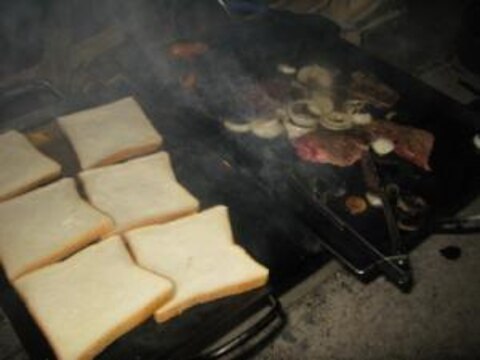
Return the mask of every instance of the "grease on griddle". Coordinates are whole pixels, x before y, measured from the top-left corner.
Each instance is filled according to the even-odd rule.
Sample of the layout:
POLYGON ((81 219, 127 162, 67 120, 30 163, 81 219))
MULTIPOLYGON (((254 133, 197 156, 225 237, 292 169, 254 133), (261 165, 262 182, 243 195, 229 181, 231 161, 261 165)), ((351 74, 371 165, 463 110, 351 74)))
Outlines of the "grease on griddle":
POLYGON ((440 254, 444 257, 449 260, 458 260, 461 256, 462 253, 460 248, 457 246, 447 246, 439 250, 440 254))

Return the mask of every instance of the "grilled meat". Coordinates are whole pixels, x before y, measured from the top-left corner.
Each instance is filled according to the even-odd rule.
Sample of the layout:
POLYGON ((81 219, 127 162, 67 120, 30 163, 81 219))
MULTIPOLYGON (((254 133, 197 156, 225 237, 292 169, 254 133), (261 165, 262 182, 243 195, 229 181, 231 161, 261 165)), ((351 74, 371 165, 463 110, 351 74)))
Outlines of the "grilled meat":
POLYGON ((293 143, 297 154, 300 158, 306 161, 318 163, 329 163, 337 166, 344 167, 352 165, 360 159, 368 148, 368 142, 364 141, 361 137, 353 134, 327 131, 321 131, 307 134, 297 139, 293 143))
POLYGON ((414 164, 427 171, 431 170, 429 164, 429 159, 434 143, 434 136, 430 133, 424 130, 400 125, 390 122, 374 122, 367 128, 373 141, 374 140, 380 138, 386 138, 392 141, 395 147, 394 150, 398 156, 414 164))
POLYGON ((368 150, 369 144, 377 139, 382 138, 391 140, 394 144, 394 151, 400 157, 416 165, 425 170, 430 170, 429 159, 433 146, 434 140, 434 136, 430 133, 424 130, 414 128, 400 125, 389 122, 373 122, 372 124, 359 128, 354 131, 342 132, 320 131, 307 134, 297 139, 293 142, 297 155, 302 159, 306 161, 320 163, 328 163, 342 167, 349 166, 355 163, 362 158, 364 152, 368 150))

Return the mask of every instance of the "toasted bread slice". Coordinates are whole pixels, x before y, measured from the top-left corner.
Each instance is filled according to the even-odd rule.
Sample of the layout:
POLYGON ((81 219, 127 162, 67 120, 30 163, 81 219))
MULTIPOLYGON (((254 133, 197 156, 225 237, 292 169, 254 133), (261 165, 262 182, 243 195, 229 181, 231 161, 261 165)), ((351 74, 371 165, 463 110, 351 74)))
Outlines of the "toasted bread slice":
POLYGON ((88 198, 92 204, 110 216, 115 222, 115 234, 131 229, 142 226, 169 221, 176 218, 196 212, 199 206, 198 200, 177 182, 167 153, 162 152, 120 164, 84 171, 79 176, 83 185, 88 198))
POLYGON ((91 206, 79 196, 73 179, 67 178, 7 201, 0 203, 0 259, 9 280, 13 280, 26 273, 56 261, 71 254, 112 230, 113 224, 109 218, 91 206))
POLYGON ((203 212, 162 225, 155 225, 130 231, 124 235, 136 261, 141 266, 157 274, 171 279, 175 285, 175 293, 173 298, 163 306, 157 309, 154 315, 157 322, 164 322, 193 306, 227 296, 244 292, 264 285, 268 278, 268 269, 258 263, 233 241, 226 207, 218 206, 203 212))
POLYGON ((43 154, 32 145, 25 136, 15 131, 9 131, 0 135, 0 201, 5 200, 32 189, 38 185, 45 183, 59 176, 61 171, 61 166, 56 162, 43 154))
POLYGON ((169 281, 136 266, 132 260, 122 240, 118 237, 112 237, 94 245, 90 246, 62 262, 51 265, 18 279, 14 284, 26 304, 29 311, 45 335, 58 358, 62 360, 92 359, 116 339, 147 319, 155 310, 171 297, 173 285, 169 281))
POLYGON ((70 141, 77 155, 82 169, 86 169, 115 163, 134 156, 146 154, 154 151, 159 148, 163 139, 150 122, 137 102, 131 96, 114 102, 61 117, 58 120, 59 125, 70 141))

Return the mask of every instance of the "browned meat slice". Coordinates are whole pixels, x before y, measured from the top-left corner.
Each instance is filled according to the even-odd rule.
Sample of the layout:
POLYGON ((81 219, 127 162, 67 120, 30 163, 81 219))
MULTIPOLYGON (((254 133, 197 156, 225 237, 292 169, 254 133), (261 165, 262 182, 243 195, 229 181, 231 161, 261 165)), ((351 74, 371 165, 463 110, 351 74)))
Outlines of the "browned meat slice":
POLYGON ((357 136, 347 133, 329 132, 325 131, 323 132, 316 132, 307 134, 295 140, 293 144, 296 150, 297 155, 303 160, 316 163, 328 163, 342 167, 350 166, 362 158, 363 153, 368 149, 367 143, 357 136))
POLYGON ((389 139, 395 143, 395 153, 406 160, 426 170, 430 170, 429 161, 430 155, 433 148, 434 140, 434 136, 427 131, 411 127, 404 126, 389 122, 375 122, 369 126, 369 132, 372 138, 384 137, 389 139))
POLYGON ((169 47, 168 51, 171 57, 180 59, 191 60, 198 56, 203 54, 208 51, 209 47, 206 43, 198 42, 180 41, 173 44, 169 47))
POLYGON ((371 104, 379 108, 390 108, 399 100, 399 96, 393 89, 382 83, 374 76, 369 74, 365 74, 361 72, 354 72, 352 75, 352 81, 349 89, 349 93, 352 98, 366 101, 371 104))

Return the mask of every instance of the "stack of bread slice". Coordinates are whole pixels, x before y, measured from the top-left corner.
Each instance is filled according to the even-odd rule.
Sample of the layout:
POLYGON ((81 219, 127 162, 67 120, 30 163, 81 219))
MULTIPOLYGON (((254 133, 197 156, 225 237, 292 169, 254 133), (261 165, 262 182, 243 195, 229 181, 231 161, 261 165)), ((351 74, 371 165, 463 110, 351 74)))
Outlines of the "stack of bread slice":
MULTIPOLYGON (((59 124, 75 150, 83 171, 77 175, 88 201, 80 196, 75 179, 67 178, 0 203, 0 261, 7 275, 51 345, 59 359, 91 359, 115 340, 152 315, 161 323, 197 304, 256 288, 265 284, 268 278, 268 270, 257 262, 234 242, 226 206, 218 206, 199 213, 199 202, 176 178, 168 153, 162 152, 148 155, 161 145, 162 139, 133 98, 126 98, 116 102, 62 117, 59 124)), ((35 176, 24 174, 7 182, 17 183, 17 190, 33 178, 38 183, 48 175, 35 169, 35 176)), ((50 177, 60 171, 52 166, 53 161, 48 159, 50 177)), ((31 154, 39 151, 29 144, 31 154)), ((0 175, 0 192, 3 185, 0 175)))

